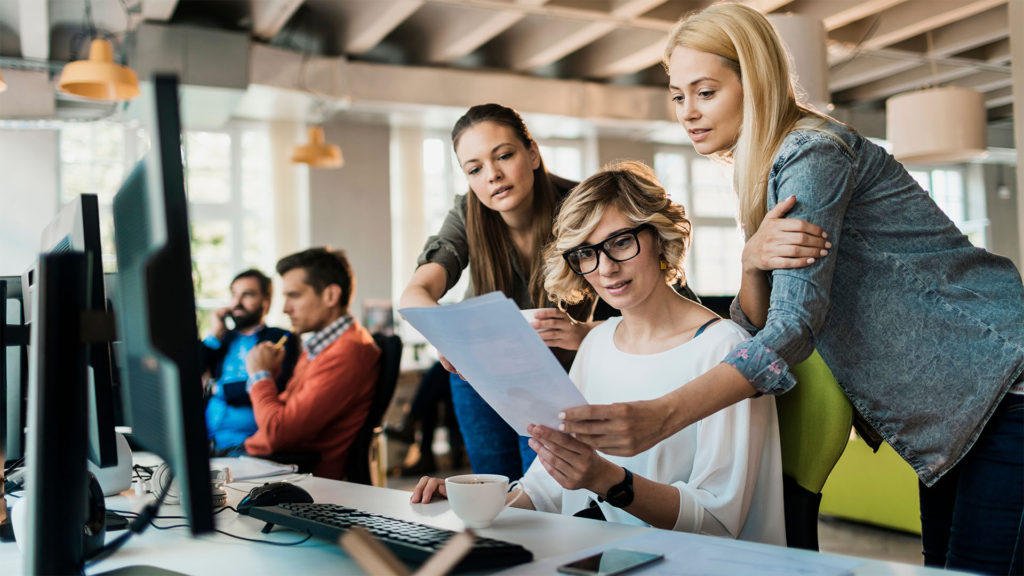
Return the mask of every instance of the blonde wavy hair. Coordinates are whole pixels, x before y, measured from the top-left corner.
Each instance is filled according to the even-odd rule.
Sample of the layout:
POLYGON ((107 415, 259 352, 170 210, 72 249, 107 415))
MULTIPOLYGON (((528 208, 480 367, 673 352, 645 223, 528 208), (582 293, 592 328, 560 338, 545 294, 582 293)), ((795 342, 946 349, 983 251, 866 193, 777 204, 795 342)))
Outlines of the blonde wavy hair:
POLYGON ((562 255, 566 251, 584 244, 599 222, 608 208, 614 206, 634 225, 651 224, 656 234, 661 259, 666 263, 665 282, 671 284, 684 277, 684 263, 690 240, 691 225, 682 206, 671 201, 651 168, 641 162, 623 162, 607 166, 575 187, 564 200, 553 226, 554 239, 544 250, 545 277, 544 286, 551 300, 564 310, 566 305, 576 304, 594 295, 592 289, 583 276, 575 274, 567 265, 562 255))
POLYGON ((798 101, 791 75, 788 51, 771 24, 760 12, 743 4, 723 3, 713 5, 678 22, 670 33, 663 57, 663 64, 667 71, 672 53, 677 46, 717 55, 739 76, 743 95, 743 117, 739 137, 732 150, 718 155, 719 159, 732 163, 734 167, 734 182, 740 205, 740 223, 747 238, 754 234, 762 222, 767 211, 766 199, 768 176, 772 161, 785 137, 795 129, 820 130, 829 118, 798 101))

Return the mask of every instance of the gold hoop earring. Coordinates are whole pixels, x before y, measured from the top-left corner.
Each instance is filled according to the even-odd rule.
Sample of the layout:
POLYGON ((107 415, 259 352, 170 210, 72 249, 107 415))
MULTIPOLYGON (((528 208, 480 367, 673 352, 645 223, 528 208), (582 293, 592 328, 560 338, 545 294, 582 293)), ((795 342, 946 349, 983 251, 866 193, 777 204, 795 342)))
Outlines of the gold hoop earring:
POLYGON ((663 270, 667 270, 667 263, 665 260, 661 260, 660 263, 660 270, 665 271, 663 270))

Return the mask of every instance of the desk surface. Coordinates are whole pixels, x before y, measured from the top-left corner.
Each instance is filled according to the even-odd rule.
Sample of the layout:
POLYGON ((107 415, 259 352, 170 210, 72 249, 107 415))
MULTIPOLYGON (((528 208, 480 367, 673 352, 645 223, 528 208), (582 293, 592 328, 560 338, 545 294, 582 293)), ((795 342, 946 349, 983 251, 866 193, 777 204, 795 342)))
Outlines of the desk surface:
MULTIPOLYGON (((525 574, 554 574, 554 567, 568 554, 583 557, 586 550, 624 539, 671 542, 705 549, 723 544, 733 548, 737 553, 814 564, 846 565, 856 574, 949 574, 911 565, 849 558, 720 539, 713 537, 670 532, 516 509, 504 510, 491 528, 478 531, 481 535, 519 543, 532 551, 537 561, 517 572, 525 574)), ((306 573, 362 574, 360 569, 338 546, 314 539, 293 548, 244 542, 218 533, 192 539, 185 528, 158 530, 151 528, 135 536, 113 556, 88 569, 88 573, 95 574, 125 566, 150 565, 193 575, 258 574, 291 574, 299 567, 306 573)), ((296 481, 319 502, 334 502, 381 514, 454 530, 462 530, 462 524, 444 501, 427 504, 410 504, 408 492, 309 477, 296 481)), ((244 537, 291 543, 303 537, 280 528, 268 536, 259 532, 263 525, 261 521, 226 510, 216 516, 217 529, 244 537)), ((0 543, 0 574, 21 574, 21 556, 15 543, 0 543)), ((141 498, 120 496, 107 499, 108 508, 116 510, 139 509, 146 502, 141 498)), ((229 503, 235 505, 254 484, 238 482, 229 487, 229 503)), ((673 567, 672 573, 684 573, 686 567, 662 563, 656 574, 673 567)), ((164 505, 160 516, 180 514, 180 507, 164 505)), ((156 522, 162 526, 179 524, 181 520, 163 519, 156 522)))

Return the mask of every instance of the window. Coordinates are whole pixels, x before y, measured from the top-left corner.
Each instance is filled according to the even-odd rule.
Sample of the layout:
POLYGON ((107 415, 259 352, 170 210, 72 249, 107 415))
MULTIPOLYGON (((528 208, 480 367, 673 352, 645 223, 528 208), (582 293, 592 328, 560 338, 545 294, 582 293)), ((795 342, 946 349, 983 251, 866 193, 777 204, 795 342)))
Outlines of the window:
MULTIPOLYGON (((246 126, 234 126, 221 131, 188 131, 184 133, 186 184, 192 229, 192 248, 194 280, 201 329, 205 329, 209 315, 201 312, 224 305, 229 293, 229 282, 238 271, 255 266, 271 276, 275 262, 272 179, 269 134, 263 129, 246 126)), ((65 125, 60 133, 61 200, 64 204, 81 193, 96 193, 99 199, 104 268, 108 272, 116 269, 112 200, 129 172, 149 147, 142 129, 117 123, 93 122, 65 125)))
POLYGON ((110 122, 68 123, 60 129, 60 182, 59 201, 62 206, 83 193, 97 194, 100 211, 100 224, 103 265, 104 272, 114 272, 116 268, 116 257, 112 208, 113 198, 131 169, 148 146, 141 130, 110 122))
POLYGON ((583 160, 582 143, 574 140, 547 141, 538 146, 546 168, 551 173, 561 177, 578 182, 583 179, 583 160))
POLYGON ((192 229, 192 252, 195 290, 201 330, 206 328, 209 314, 202 313, 225 305, 229 292, 229 284, 234 275, 247 268, 255 267, 272 277, 276 258, 269 134, 266 130, 241 126, 234 126, 222 131, 189 131, 184 134, 186 182, 192 229))
POLYGON ((655 171, 671 198, 685 207, 693 228, 691 247, 686 263, 687 281, 699 295, 735 295, 740 285, 743 237, 737 223, 737 201, 732 189, 730 168, 700 156, 688 148, 666 146, 655 153, 655 171))
POLYGON ((951 169, 921 170, 909 170, 910 175, 930 194, 939 207, 968 238, 972 244, 985 249, 987 230, 989 223, 984 214, 984 194, 981 195, 981 210, 975 210, 981 213, 981 218, 972 217, 969 200, 969 191, 964 181, 964 173, 962 169, 955 168, 951 169))

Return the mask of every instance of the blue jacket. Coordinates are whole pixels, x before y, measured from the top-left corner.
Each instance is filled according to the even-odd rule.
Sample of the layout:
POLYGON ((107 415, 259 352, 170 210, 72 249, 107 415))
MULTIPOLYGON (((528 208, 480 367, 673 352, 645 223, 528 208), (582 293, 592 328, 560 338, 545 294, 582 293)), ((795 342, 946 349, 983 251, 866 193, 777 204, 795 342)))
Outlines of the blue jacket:
MULTIPOLYGON (((232 341, 238 336, 237 332, 232 330, 227 332, 216 347, 210 345, 209 341, 203 341, 201 345, 201 372, 208 370, 215 381, 220 379, 224 357, 232 341)), ((281 372, 276 382, 279 391, 283 391, 292 374, 301 349, 299 336, 291 335, 285 344, 285 354, 281 372)), ((221 383, 225 399, 229 405, 239 406, 252 406, 246 387, 246 380, 241 382, 221 383)), ((264 326, 257 333, 257 342, 277 342, 282 336, 292 333, 280 328, 264 326)))
POLYGON ((825 229, 833 246, 828 256, 805 268, 773 271, 769 314, 764 328, 757 332, 734 300, 731 317, 756 335, 726 357, 760 392, 783 393, 796 383, 788 368, 806 358, 816 346, 861 417, 913 467, 924 483, 930 486, 969 451, 1002 398, 1024 370, 1024 293, 1019 272, 1009 260, 974 247, 891 154, 840 124, 829 123, 820 130, 795 130, 785 138, 768 173, 767 208, 794 194, 798 203, 786 216, 813 222, 825 229))

